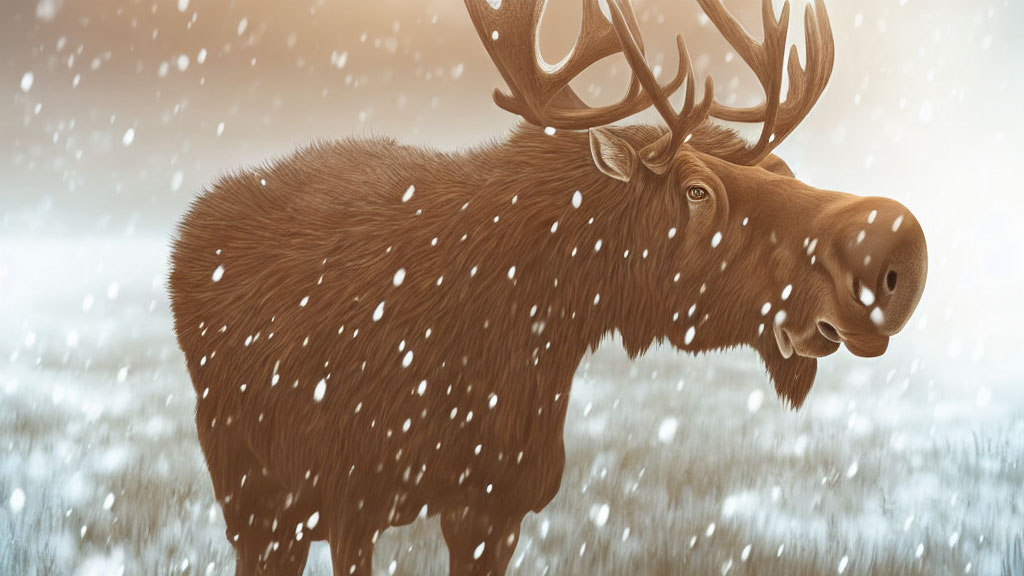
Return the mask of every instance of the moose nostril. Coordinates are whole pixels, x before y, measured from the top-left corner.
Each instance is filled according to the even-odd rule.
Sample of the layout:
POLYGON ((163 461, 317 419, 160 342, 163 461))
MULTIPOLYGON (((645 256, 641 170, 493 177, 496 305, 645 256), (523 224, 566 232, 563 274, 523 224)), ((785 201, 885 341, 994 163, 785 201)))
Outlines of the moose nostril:
POLYGON ((836 343, 840 343, 841 339, 836 328, 828 322, 824 321, 819 321, 817 324, 818 329, 822 336, 831 341, 836 343))
POLYGON ((886 276, 886 286, 890 292, 894 292, 897 286, 898 275, 895 270, 890 270, 886 276))

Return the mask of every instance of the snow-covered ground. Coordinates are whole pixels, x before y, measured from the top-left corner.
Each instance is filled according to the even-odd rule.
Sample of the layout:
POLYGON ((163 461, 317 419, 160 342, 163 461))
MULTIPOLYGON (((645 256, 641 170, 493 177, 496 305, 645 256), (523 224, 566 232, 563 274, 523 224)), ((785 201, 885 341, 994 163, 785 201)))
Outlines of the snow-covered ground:
MULTIPOLYGON (((803 410, 794 414, 778 404, 755 354, 746 351, 692 358, 662 348, 631 364, 612 341, 580 366, 565 434, 569 461, 560 494, 545 512, 528 517, 512 566, 515 574, 678 573, 790 574, 801 573, 999 573, 1024 522, 1024 406, 1018 401, 1022 370, 1011 359, 996 361, 967 335, 956 351, 945 342, 941 306, 926 299, 918 316, 880 360, 857 359, 843 352, 822 362, 816 386, 803 410)), ((62 240, 4 239, 0 248, 0 496, 0 574, 233 574, 233 559, 193 430, 194 396, 173 337, 164 286, 167 246, 161 238, 112 237, 62 240)), ((435 520, 387 532, 377 549, 375 567, 382 574, 444 573, 447 558, 435 520)), ((307 574, 329 574, 328 549, 316 546, 307 574)))

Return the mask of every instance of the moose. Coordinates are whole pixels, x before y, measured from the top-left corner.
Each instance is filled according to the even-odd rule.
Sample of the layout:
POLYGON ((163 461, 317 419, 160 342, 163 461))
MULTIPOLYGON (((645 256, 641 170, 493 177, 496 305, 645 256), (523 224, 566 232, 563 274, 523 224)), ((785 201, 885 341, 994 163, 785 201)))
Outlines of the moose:
POLYGON ((802 122, 824 90, 833 69, 834 41, 823 0, 806 7, 804 59, 793 46, 787 62, 788 2, 777 16, 769 0, 762 0, 763 37, 758 41, 718 0, 697 0, 708 18, 755 75, 766 95, 761 105, 737 109, 716 101, 713 80, 706 79, 700 99, 686 43, 678 36, 679 71, 662 85, 647 63, 636 13, 629 0, 584 0, 581 30, 571 53, 557 65, 547 64, 538 51, 538 30, 547 0, 464 0, 473 24, 510 92, 495 91, 495 104, 525 120, 505 140, 456 153, 402 145, 390 139, 355 139, 310 145, 284 160, 223 177, 194 201, 174 239, 169 282, 176 334, 197 394, 196 429, 237 560, 236 575, 301 575, 311 541, 328 540, 335 575, 371 574, 373 547, 383 529, 438 515, 453 574, 504 574, 526 513, 541 511, 558 493, 565 462, 563 432, 573 375, 587 351, 615 332, 632 358, 661 341, 690 354, 747 345, 758 351, 781 400, 799 409, 816 377, 817 360, 844 345, 856 356, 877 357, 908 321, 922 296, 927 270, 925 235, 912 213, 895 201, 816 189, 799 181, 773 150, 802 122), (613 105, 589 106, 569 82, 598 61, 613 55, 624 57, 632 76, 624 97, 613 105), (717 121, 761 124, 760 138, 749 142, 717 121), (665 125, 628 125, 620 122, 653 106, 665 125), (669 102, 685 86, 681 109, 669 102))

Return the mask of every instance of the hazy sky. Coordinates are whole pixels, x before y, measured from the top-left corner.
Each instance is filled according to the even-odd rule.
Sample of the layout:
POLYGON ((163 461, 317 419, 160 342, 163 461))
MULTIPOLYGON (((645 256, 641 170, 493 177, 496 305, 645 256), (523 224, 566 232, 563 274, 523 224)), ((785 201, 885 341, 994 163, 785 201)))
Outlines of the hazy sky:
MULTIPOLYGON (((516 119, 494 107, 489 93, 502 83, 476 36, 461 0, 304 1, 240 0, 4 0, 0 22, 0 93, 6 95, 0 122, 0 232, 15 234, 121 233, 130 229, 164 235, 195 193, 219 173, 281 155, 312 139, 386 133, 414 143, 461 148, 500 136, 516 119)), ((779 151, 815 185, 897 197, 917 209, 987 179, 1010 179, 998 159, 1020 128, 1022 50, 1013 25, 1024 23, 1019 1, 830 0, 838 53, 832 84, 810 118, 779 151), (932 184, 954 184, 958 185, 913 198, 932 184), (969 164, 982 160, 995 163, 980 175, 969 164)), ((673 33, 685 32, 700 75, 713 74, 722 99, 748 102, 761 97, 751 76, 706 23, 693 0, 644 0, 636 2, 652 63, 664 65, 666 75, 674 71, 673 33)), ((558 60, 576 35, 579 1, 551 0, 542 45, 550 61, 558 60)), ((580 92, 604 103, 619 95, 627 80, 625 65, 613 59, 576 82, 580 92)), ((754 29, 759 17, 757 0, 732 0, 726 3, 754 29)), ((802 18, 794 18, 792 37, 801 38, 802 18)), ((795 3, 794 17, 802 11, 802 0, 795 3)))

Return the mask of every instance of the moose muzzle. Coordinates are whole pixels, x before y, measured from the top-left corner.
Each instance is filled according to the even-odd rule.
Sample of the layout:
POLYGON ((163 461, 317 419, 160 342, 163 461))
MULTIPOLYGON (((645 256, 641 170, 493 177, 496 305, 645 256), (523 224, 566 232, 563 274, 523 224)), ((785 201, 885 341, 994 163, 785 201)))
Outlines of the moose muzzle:
POLYGON ((831 272, 836 286, 837 300, 834 312, 819 320, 818 329, 822 336, 834 342, 843 342, 852 353, 861 356, 876 356, 885 352, 889 337, 897 333, 905 326, 921 299, 927 275, 927 246, 922 228, 911 212, 900 203, 885 198, 862 198, 842 208, 842 215, 834 220, 838 224, 832 242, 831 272))

